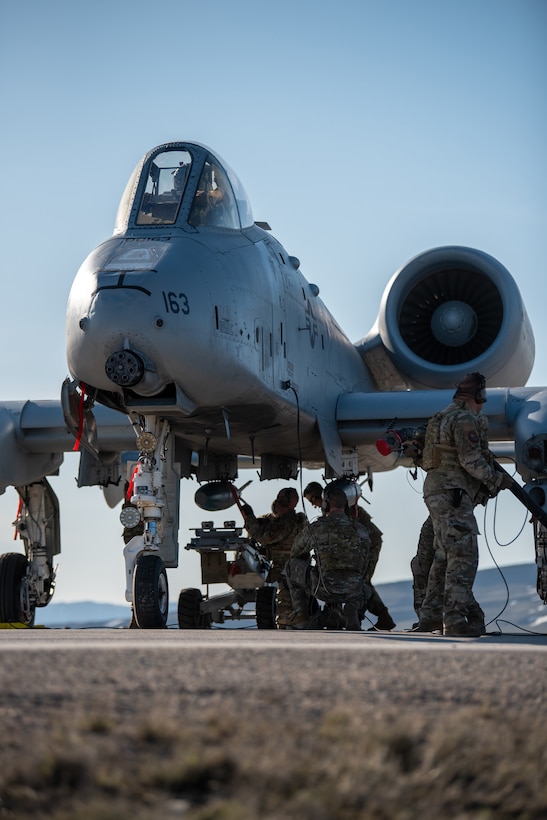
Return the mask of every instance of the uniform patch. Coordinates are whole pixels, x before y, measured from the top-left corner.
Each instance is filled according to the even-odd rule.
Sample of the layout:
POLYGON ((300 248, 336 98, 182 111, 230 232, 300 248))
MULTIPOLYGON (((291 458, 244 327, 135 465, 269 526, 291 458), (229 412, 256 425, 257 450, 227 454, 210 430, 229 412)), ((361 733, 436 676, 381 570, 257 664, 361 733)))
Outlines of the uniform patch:
POLYGON ((471 443, 475 445, 479 443, 479 438, 478 434, 474 431, 472 431, 468 433, 468 439, 471 443))

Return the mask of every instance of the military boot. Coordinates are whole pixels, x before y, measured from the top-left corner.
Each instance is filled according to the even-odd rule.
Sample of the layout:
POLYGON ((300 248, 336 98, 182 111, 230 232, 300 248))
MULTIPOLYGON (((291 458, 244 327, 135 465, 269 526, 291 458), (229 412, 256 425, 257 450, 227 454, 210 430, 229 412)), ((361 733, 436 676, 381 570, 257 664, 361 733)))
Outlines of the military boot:
POLYGON ((396 624, 393 620, 386 606, 378 615, 377 622, 371 627, 370 627, 368 631, 380 630, 383 631, 389 631, 395 628, 396 624))
POLYGON ((443 635, 449 637, 480 637, 483 633, 480 627, 474 626, 465 621, 459 622, 444 626, 443 635))
POLYGON ((443 625, 442 621, 430 620, 424 619, 420 619, 416 627, 411 630, 414 632, 420 632, 427 633, 439 631, 442 633, 443 631, 443 625))
POLYGON ((486 635, 486 629, 484 617, 478 617, 468 616, 468 628, 478 632, 478 635, 486 635))
POLYGON ((323 609, 317 612, 314 617, 317 620, 319 628, 332 629, 338 630, 344 628, 346 621, 340 604, 333 604, 326 603, 323 609))
POLYGON ((310 619, 309 615, 302 613, 294 613, 292 617, 288 619, 286 624, 284 628, 288 630, 299 629, 297 630, 309 628, 310 623, 310 619))
POLYGON ((484 623, 477 623, 470 621, 468 624, 468 629, 476 633, 477 636, 487 635, 486 628, 484 623))
POLYGON ((361 621, 360 621, 357 607, 353 606, 350 604, 345 604, 343 613, 345 625, 345 629, 353 631, 361 631, 361 621))

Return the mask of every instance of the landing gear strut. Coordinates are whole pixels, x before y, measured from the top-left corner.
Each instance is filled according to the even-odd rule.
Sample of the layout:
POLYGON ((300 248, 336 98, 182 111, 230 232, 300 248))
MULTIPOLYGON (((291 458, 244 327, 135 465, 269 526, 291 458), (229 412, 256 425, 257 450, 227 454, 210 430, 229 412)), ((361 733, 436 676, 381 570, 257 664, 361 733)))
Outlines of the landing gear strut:
POLYGON ((24 544, 24 553, 7 553, 0 556, 0 623, 17 623, 29 626, 34 624, 36 607, 45 607, 52 598, 55 587, 55 571, 53 565, 54 556, 60 552, 59 507, 57 497, 45 478, 32 484, 17 486, 16 489, 20 497, 20 505, 15 523, 16 533, 24 544))
POLYGON ((139 458, 131 479, 128 497, 120 516, 124 528, 126 543, 124 553, 126 568, 126 599, 132 603, 133 615, 132 624, 142 629, 159 629, 166 628, 169 608, 169 593, 166 568, 178 565, 178 514, 180 474, 174 465, 174 440, 167 421, 151 416, 140 417, 137 434, 137 445, 139 449, 139 458))

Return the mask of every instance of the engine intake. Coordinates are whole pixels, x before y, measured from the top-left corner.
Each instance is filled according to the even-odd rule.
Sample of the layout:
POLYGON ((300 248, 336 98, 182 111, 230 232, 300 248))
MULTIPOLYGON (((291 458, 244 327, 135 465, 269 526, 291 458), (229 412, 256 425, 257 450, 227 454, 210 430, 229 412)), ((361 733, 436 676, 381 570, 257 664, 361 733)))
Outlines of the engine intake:
POLYGON ((468 372, 478 370, 486 376, 489 386, 524 385, 532 369, 535 350, 532 329, 516 283, 504 266, 486 253, 470 248, 452 246, 432 249, 413 258, 394 275, 385 290, 375 328, 357 346, 382 389, 400 389, 401 383, 408 387, 450 388, 468 372), (386 375, 390 370, 401 378, 386 384, 386 375), (383 348, 388 368, 378 366, 381 360, 379 348, 383 348))
POLYGON ((474 271, 457 269, 443 269, 430 275, 415 286, 409 293, 401 308, 399 322, 400 335, 410 350, 427 361, 444 365, 457 365, 477 358, 490 348, 499 333, 503 318, 503 304, 498 290, 488 278, 474 271))

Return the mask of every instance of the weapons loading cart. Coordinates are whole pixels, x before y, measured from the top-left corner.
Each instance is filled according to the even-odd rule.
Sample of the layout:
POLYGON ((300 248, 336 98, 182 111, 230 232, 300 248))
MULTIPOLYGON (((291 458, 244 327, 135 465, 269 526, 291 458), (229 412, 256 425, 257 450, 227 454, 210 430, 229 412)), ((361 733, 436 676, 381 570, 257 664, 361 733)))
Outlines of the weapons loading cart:
POLYGON ((275 629, 275 605, 276 585, 266 582, 272 564, 262 556, 253 540, 242 535, 242 529, 235 526, 235 521, 227 521, 222 528, 215 528, 213 522, 203 522, 200 528, 194 529, 195 535, 185 547, 199 552, 201 560, 202 583, 206 588, 205 596, 198 588, 183 589, 180 593, 178 603, 178 622, 181 629, 207 629, 214 623, 222 624, 227 620, 256 619, 257 629, 275 629), (210 596, 209 589, 210 584, 226 584, 232 588, 228 592, 210 596), (247 609, 245 605, 255 602, 255 610, 247 609))

